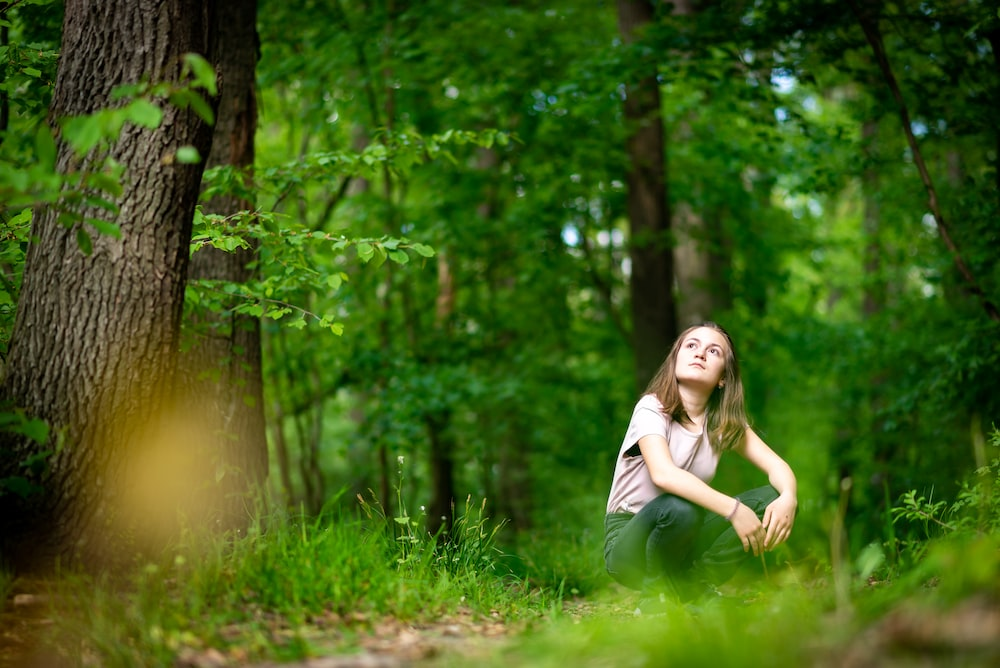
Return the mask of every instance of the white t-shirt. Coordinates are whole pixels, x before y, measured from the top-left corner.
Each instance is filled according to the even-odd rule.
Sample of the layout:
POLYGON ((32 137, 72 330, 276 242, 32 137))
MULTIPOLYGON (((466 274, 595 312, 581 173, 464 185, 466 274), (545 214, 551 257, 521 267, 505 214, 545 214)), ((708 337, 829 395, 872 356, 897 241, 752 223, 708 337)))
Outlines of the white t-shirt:
POLYGON ((656 434, 666 438, 669 448, 669 455, 676 466, 690 472, 708 484, 714 478, 720 455, 711 446, 707 435, 703 433, 692 433, 663 413, 661 404, 655 395, 649 394, 644 396, 637 402, 617 457, 613 480, 607 506, 607 513, 629 512, 636 513, 649 501, 665 492, 652 482, 643 457, 638 451, 637 442, 644 436, 656 434))

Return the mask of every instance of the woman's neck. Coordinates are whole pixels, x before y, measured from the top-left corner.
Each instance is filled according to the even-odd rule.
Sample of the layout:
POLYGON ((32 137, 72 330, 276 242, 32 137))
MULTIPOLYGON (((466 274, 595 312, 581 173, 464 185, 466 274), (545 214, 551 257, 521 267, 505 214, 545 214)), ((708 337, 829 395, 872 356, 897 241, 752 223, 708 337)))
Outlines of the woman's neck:
POLYGON ((702 427, 704 423, 706 415, 708 401, 708 397, 704 396, 699 392, 693 391, 682 386, 679 388, 683 407, 689 421, 695 426, 702 427))

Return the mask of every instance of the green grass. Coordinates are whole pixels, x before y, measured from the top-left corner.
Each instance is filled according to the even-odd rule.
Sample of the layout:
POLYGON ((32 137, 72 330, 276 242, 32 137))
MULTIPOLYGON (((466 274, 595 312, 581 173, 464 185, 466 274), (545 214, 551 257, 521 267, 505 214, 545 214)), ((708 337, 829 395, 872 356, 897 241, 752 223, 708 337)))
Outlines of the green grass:
MULTIPOLYGON (((678 607, 661 616, 633 616, 636 594, 596 580, 575 595, 563 585, 576 577, 555 578, 558 568, 582 571, 593 549, 579 540, 559 543, 557 535, 535 545, 533 558, 524 560, 527 578, 515 577, 490 562, 481 544, 462 553, 461 543, 442 550, 430 538, 401 550, 398 533, 387 533, 388 523, 328 516, 313 519, 275 514, 238 539, 188 546, 160 564, 147 564, 117 579, 64 575, 53 587, 52 636, 45 641, 75 665, 125 666, 172 666, 181 658, 217 651, 232 665, 350 653, 386 619, 421 625, 459 616, 510 625, 516 631, 475 660, 484 666, 750 666, 802 666, 829 661, 879 620, 899 609, 920 608, 942 615, 971 596, 986 592, 1000 600, 1000 538, 995 534, 951 536, 930 541, 919 567, 873 587, 862 558, 850 567, 847 600, 838 595, 831 572, 802 571, 787 565, 769 572, 767 580, 746 578, 724 589, 727 596, 693 609, 678 607), (553 582, 550 589, 527 585, 532 580, 553 582)), ((470 659, 459 652, 438 656, 435 666, 463 666, 470 659)), ((476 519, 465 523, 467 531, 482 529, 476 519)), ((951 665, 989 665, 965 659, 951 665)))
MULTIPOLYGON (((817 558, 795 560, 779 556, 766 570, 726 585, 724 597, 693 609, 678 607, 659 617, 633 616, 637 595, 614 586, 600 568, 601 536, 560 524, 519 537, 504 552, 497 546, 501 528, 484 517, 484 507, 469 503, 456 517, 449 542, 426 533, 420 516, 386 517, 377 505, 363 502, 361 516, 327 513, 314 517, 274 511, 262 514, 246 533, 226 537, 188 537, 158 562, 138 564, 132 571, 99 577, 64 573, 50 584, 51 618, 43 643, 74 665, 119 667, 177 665, 214 651, 230 665, 352 653, 389 622, 417 627, 456 622, 472 640, 484 627, 501 625, 510 631, 505 640, 477 651, 474 662, 486 666, 766 666, 841 665, 847 651, 867 652, 865 665, 912 665, 931 639, 947 659, 939 665, 989 665, 1000 656, 1000 644, 949 645, 951 638, 923 639, 915 630, 901 642, 891 629, 959 628, 968 634, 970 621, 1000 615, 1000 507, 991 493, 1000 475, 1000 460, 981 470, 954 504, 942 506, 903 500, 895 512, 904 541, 891 536, 831 565, 823 560, 828 546, 814 545, 817 558), (906 529, 904 521, 915 519, 923 535, 906 529)), ((456 650, 439 655, 434 665, 467 666, 471 657, 456 650)), ((18 584, 0 570, 0 592, 5 600, 18 584)))
POLYGON ((146 563, 125 576, 97 578, 64 573, 58 583, 55 642, 67 657, 77 655, 97 657, 101 666, 173 665, 178 655, 212 648, 235 661, 275 659, 290 660, 353 649, 357 638, 384 617, 412 622, 431 621, 455 615, 514 622, 534 617, 558 604, 557 593, 534 589, 498 566, 500 554, 493 543, 496 532, 476 508, 469 508, 456 521, 451 541, 444 542, 390 518, 358 518, 324 515, 314 519, 274 512, 257 522, 246 535, 226 540, 190 540, 161 563, 146 563))

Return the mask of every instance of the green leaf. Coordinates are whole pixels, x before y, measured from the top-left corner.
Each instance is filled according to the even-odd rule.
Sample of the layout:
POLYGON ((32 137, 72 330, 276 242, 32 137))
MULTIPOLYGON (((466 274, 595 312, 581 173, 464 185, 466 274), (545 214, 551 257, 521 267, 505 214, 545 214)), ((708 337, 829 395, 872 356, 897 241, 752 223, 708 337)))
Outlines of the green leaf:
POLYGON ((116 224, 99 219, 87 218, 86 222, 93 226, 100 234, 109 236, 117 239, 121 238, 121 234, 120 227, 116 224))
POLYGON ((393 261, 399 264, 407 264, 409 261, 409 257, 406 252, 399 250, 391 250, 388 254, 389 258, 393 261))
POLYGON ((181 146, 176 153, 176 161, 183 164, 195 164, 201 161, 201 155, 195 147, 191 146, 181 146))
POLYGON ((162 109, 148 100, 141 98, 134 101, 126 107, 126 113, 129 120, 135 124, 150 129, 154 129, 159 127, 162 121, 163 115, 162 109))
POLYGON ((120 180, 120 175, 108 172, 96 172, 88 175, 86 180, 88 185, 97 189, 101 190, 110 195, 115 196, 121 196, 123 189, 120 180))
POLYGON ((412 246, 413 250, 422 256, 427 258, 435 256, 435 250, 429 246, 419 243, 414 243, 412 246))
POLYGON ((26 208, 11 218, 8 224, 10 228, 15 228, 23 224, 30 223, 32 219, 32 214, 33 210, 30 208, 26 208))
POLYGON ((25 498, 34 493, 42 492, 41 487, 30 482, 25 478, 17 476, 0 479, 0 490, 6 490, 19 496, 25 498))
POLYGON ((217 95, 216 74, 214 69, 210 63, 202 56, 196 53, 188 53, 183 56, 184 62, 184 69, 193 75, 193 86, 204 88, 209 94, 213 96, 217 95))
POLYGON ((195 113, 206 122, 210 124, 214 124, 214 113, 211 107, 207 101, 197 93, 192 93, 190 99, 190 104, 195 113))
POLYGON ((96 196, 86 196, 85 200, 88 205, 101 208, 113 213, 118 211, 117 205, 112 201, 96 196))
POLYGON ((272 215, 261 215, 259 218, 260 223, 264 230, 272 234, 276 234, 279 230, 279 226, 272 215))
POLYGON ((47 170, 54 170, 55 168, 57 150, 55 141, 52 134, 51 129, 48 124, 43 122, 40 125, 35 137, 35 145, 37 158, 40 166, 47 170))
POLYGON ((78 116, 64 119, 62 123, 63 136, 79 156, 85 155, 99 143, 102 135, 100 118, 93 116, 78 116))
POLYGON ((375 251, 373 245, 367 242, 360 242, 356 248, 359 259, 366 263, 372 259, 375 251))
POLYGON ((21 71, 26 75, 35 78, 40 78, 42 73, 38 69, 30 67, 26 67, 21 71))
POLYGON ((111 92, 110 99, 115 100, 119 100, 133 98, 140 96, 148 88, 146 84, 135 83, 137 84, 124 84, 114 87, 111 92))
POLYGON ((83 227, 78 227, 76 231, 76 239, 78 246, 83 253, 87 256, 91 255, 93 249, 92 246, 92 241, 90 236, 83 227))

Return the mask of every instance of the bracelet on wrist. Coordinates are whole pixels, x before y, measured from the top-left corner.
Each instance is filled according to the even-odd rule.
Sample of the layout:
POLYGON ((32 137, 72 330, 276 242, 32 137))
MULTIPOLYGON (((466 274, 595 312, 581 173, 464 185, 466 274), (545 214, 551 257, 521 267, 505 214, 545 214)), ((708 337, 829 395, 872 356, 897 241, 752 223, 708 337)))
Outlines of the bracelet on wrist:
POLYGON ((728 516, 725 517, 726 521, 730 521, 731 522, 738 510, 742 502, 737 498, 733 509, 728 516))

